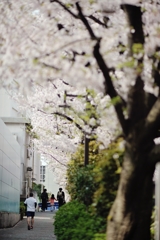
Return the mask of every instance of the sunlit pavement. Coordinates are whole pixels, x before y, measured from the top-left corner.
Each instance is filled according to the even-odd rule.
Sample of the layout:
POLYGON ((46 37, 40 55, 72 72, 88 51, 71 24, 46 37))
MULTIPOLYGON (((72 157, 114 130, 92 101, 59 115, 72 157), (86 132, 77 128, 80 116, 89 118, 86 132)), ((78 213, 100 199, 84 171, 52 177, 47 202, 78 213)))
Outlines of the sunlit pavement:
POLYGON ((18 223, 12 228, 0 229, 0 240, 11 240, 9 239, 16 240, 56 240, 56 238, 54 234, 54 225, 53 227, 54 218, 53 220, 54 212, 50 212, 46 211, 48 212, 36 212, 35 217, 34 227, 33 230, 28 230, 27 225, 27 220, 25 216, 24 219, 18 223))

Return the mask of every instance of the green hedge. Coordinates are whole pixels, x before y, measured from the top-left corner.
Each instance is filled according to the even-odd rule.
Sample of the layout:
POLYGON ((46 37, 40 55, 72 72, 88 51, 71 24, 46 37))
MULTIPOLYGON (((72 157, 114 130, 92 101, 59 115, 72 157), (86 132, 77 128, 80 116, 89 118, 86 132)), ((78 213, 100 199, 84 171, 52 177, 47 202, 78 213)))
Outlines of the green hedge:
POLYGON ((94 235, 94 240, 106 240, 106 234, 102 233, 98 233, 94 235))
POLYGON ((55 235, 57 236, 57 240, 91 240, 95 239, 95 234, 100 231, 99 230, 100 225, 100 221, 97 217, 95 220, 94 216, 90 215, 90 213, 86 211, 86 206, 76 201, 72 201, 62 206, 57 212, 55 216, 55 220, 54 224, 55 230, 55 235))
POLYGON ((108 214, 115 198, 118 186, 124 152, 123 144, 123 139, 120 138, 113 142, 107 147, 109 148, 99 151, 99 143, 95 141, 90 141, 89 146, 89 164, 84 167, 84 146, 80 145, 76 153, 72 157, 71 161, 68 165, 67 177, 67 189, 71 197, 71 200, 76 200, 86 205, 89 210, 95 215, 99 218, 101 218, 101 227, 100 232, 106 232, 106 223, 108 214))

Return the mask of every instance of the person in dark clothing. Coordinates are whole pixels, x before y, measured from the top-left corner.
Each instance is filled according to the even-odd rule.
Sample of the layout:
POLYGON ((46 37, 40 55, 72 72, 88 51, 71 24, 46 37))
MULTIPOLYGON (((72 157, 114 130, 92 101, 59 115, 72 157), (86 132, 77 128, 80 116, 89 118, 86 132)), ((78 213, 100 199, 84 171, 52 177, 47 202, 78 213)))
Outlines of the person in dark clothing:
POLYGON ((63 191, 62 192, 62 188, 59 188, 59 190, 57 194, 57 198, 59 205, 60 208, 65 202, 65 195, 63 191))
POLYGON ((44 210, 47 209, 48 196, 47 189, 44 189, 41 195, 42 203, 42 211, 46 211, 44 210))

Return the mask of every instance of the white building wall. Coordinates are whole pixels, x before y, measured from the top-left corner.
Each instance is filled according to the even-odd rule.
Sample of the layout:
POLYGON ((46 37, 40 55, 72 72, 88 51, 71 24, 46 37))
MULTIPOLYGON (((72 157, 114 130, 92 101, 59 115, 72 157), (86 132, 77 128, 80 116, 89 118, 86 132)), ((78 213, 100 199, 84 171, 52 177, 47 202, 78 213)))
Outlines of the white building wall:
POLYGON ((33 169, 33 180, 36 184, 40 184, 40 167, 41 163, 40 158, 41 158, 40 153, 39 154, 35 148, 34 149, 34 154, 33 169))
POLYGON ((57 194, 58 190, 59 190, 59 186, 56 182, 55 180, 54 173, 49 167, 46 162, 42 160, 41 162, 41 166, 45 166, 45 174, 44 172, 42 173, 46 175, 45 176, 44 180, 43 178, 40 174, 40 181, 41 183, 44 187, 45 188, 47 189, 48 194, 54 194, 56 198, 57 194))
POLYGON ((32 183, 33 181, 39 184, 39 171, 40 159, 39 154, 37 155, 36 156, 37 152, 33 152, 34 148, 30 142, 30 137, 28 133, 26 131, 26 123, 29 123, 29 121, 23 117, 18 113, 18 109, 17 104, 7 93, 4 89, 0 89, 0 116, 1 118, 4 122, 19 144, 20 146, 20 160, 21 164, 20 169, 20 182, 21 186, 20 187, 21 191, 20 192, 22 197, 26 197, 29 193, 29 192, 32 187, 32 183), (34 154, 28 156, 28 147, 30 148, 33 153, 34 154), (27 167, 32 167, 30 168, 34 171, 27 171, 27 167))
POLYGON ((7 93, 5 89, 0 89, 0 116, 5 117, 20 117, 22 116, 18 113, 17 108, 17 103, 11 99, 11 97, 7 93))
POLYGON ((20 180, 20 193, 21 195, 25 194, 26 188, 26 182, 25 184, 26 178, 27 160, 27 153, 28 141, 28 137, 26 131, 25 123, 21 123, 22 119, 19 119, 19 122, 17 118, 2 118, 2 119, 5 123, 9 130, 12 134, 20 146, 20 161, 21 165, 20 170, 21 175, 20 180), (17 121, 17 122, 15 121, 16 119, 17 121))
POLYGON ((51 171, 48 167, 49 166, 46 166, 46 170, 45 183, 44 181, 45 189, 46 187, 48 193, 56 195, 55 196, 56 198, 57 194, 57 193, 59 189, 59 185, 57 184, 56 184, 54 176, 54 172, 51 171))
POLYGON ((16 140, 15 139, 1 119, 0 120, 0 212, 8 212, 19 213, 20 189, 20 147, 16 140))

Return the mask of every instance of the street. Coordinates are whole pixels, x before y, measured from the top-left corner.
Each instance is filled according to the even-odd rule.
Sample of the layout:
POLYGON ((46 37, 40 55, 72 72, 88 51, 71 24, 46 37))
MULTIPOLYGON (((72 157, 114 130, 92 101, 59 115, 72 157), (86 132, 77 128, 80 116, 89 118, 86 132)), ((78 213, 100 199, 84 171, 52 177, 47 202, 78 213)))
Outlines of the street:
POLYGON ((0 239, 3 240, 11 240, 9 239, 16 240, 56 240, 56 238, 53 231, 54 231, 53 220, 54 213, 52 212, 47 212, 36 212, 35 214, 35 218, 34 227, 32 230, 28 230, 27 226, 27 222, 26 215, 23 220, 19 222, 12 228, 0 229, 0 239))

